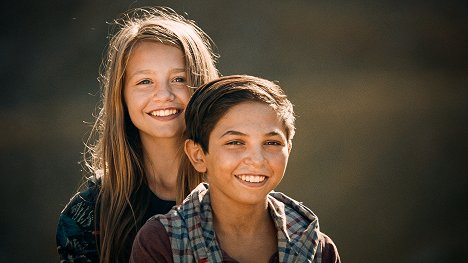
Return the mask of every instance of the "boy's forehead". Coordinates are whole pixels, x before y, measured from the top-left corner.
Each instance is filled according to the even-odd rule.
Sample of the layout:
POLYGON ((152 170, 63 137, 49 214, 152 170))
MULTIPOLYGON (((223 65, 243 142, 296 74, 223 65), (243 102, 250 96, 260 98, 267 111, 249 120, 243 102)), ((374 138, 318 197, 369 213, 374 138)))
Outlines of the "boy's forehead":
POLYGON ((249 102, 240 103, 230 108, 223 117, 221 117, 214 127, 213 132, 219 133, 218 135, 222 134, 228 131, 232 131, 248 134, 271 134, 276 133, 285 135, 285 129, 282 121, 274 109, 269 104, 258 102, 249 102))

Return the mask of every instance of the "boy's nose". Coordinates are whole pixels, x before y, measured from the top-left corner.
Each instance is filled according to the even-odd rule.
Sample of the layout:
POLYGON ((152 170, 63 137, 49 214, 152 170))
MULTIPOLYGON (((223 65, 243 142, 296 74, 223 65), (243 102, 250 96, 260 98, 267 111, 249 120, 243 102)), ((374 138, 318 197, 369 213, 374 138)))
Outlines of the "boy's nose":
POLYGON ((266 160, 263 149, 262 147, 252 147, 247 153, 245 160, 246 163, 252 165, 256 166, 263 165, 263 164, 266 160))

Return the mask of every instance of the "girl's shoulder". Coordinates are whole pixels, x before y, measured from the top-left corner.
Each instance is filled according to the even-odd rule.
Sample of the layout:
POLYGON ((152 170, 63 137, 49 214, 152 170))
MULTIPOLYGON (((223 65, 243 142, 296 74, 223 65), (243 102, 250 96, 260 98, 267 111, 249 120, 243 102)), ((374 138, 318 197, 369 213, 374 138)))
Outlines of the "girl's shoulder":
POLYGON ((101 185, 100 181, 96 179, 87 179, 86 184, 86 186, 81 190, 72 196, 69 202, 65 208, 65 209, 72 204, 82 203, 84 205, 93 205, 96 203, 97 197, 98 197, 101 185))
POLYGON ((87 186, 81 191, 76 193, 70 200, 61 213, 61 217, 65 217, 70 219, 74 221, 82 227, 88 227, 94 224, 94 218, 97 199, 100 189, 100 182, 92 179, 87 179, 87 186))
POLYGON ((97 241, 99 233, 98 219, 95 218, 96 202, 100 189, 100 183, 95 181, 88 180, 86 188, 77 193, 73 196, 60 214, 58 222, 56 236, 57 248, 61 261, 68 262, 72 259, 76 262, 98 262, 96 239, 97 241))

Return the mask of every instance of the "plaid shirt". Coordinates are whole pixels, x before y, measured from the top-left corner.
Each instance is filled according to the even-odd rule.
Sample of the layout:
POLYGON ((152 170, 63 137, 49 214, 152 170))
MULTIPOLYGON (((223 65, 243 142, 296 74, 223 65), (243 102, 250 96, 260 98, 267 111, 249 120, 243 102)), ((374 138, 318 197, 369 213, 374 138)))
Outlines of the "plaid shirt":
MULTIPOLYGON (((207 184, 200 184, 185 200, 181 206, 174 207, 167 215, 155 215, 155 219, 160 221, 168 233, 171 244, 174 262, 223 262, 222 252, 216 239, 213 224, 213 217, 211 208, 208 188, 207 184)), ((313 212, 302 204, 278 192, 271 192, 268 196, 268 209, 277 229, 278 245, 278 262, 322 262, 322 246, 319 237, 320 233, 318 219, 313 212)))

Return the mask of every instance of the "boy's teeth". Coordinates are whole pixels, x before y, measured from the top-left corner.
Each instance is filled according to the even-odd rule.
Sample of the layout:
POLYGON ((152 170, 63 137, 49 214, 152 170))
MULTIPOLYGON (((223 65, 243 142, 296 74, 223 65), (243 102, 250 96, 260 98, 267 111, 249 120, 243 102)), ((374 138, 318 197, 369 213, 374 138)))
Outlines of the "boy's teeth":
POLYGON ((256 176, 250 175, 239 175, 238 177, 242 180, 248 182, 256 183, 263 182, 265 180, 265 176, 261 176, 255 175, 256 176))
POLYGON ((155 116, 162 117, 172 115, 177 113, 177 110, 175 109, 166 109, 164 110, 160 110, 152 111, 150 114, 150 115, 155 116))

